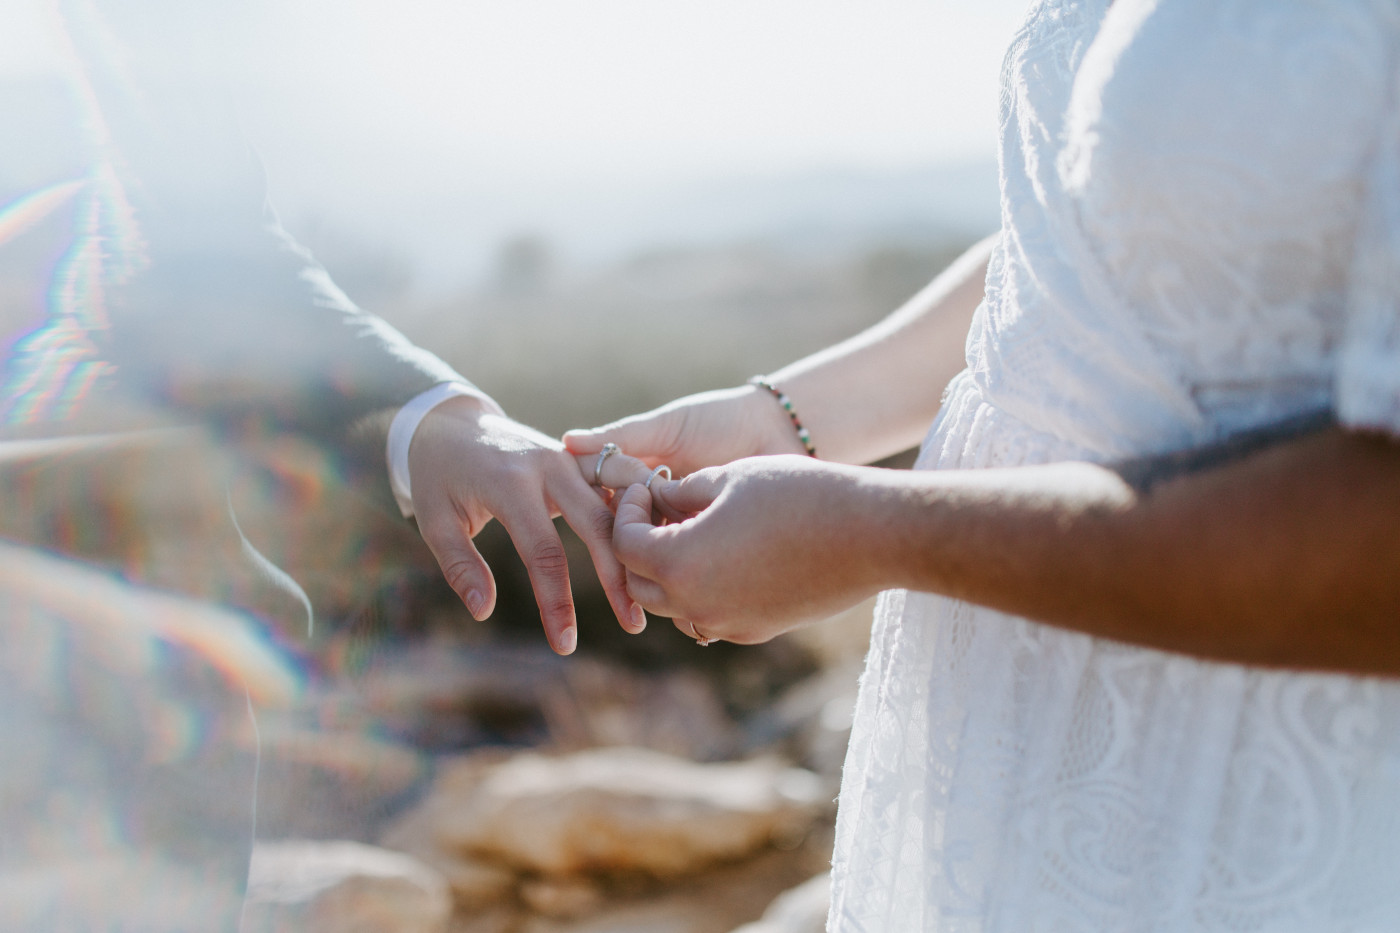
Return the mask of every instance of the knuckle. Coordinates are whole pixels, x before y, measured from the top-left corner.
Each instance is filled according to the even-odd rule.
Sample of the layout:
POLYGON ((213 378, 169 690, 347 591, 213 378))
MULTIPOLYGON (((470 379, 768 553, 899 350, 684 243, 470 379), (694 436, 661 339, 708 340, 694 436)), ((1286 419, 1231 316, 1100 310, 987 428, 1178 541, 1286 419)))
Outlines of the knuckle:
POLYGON ((543 615, 547 617, 566 617, 572 613, 574 609, 573 601, 566 593, 543 601, 541 607, 543 615))
POLYGON ((475 563, 469 559, 460 557, 443 560, 442 569, 444 578, 448 584, 455 592, 464 593, 475 581, 475 563))
POLYGON ((587 519, 586 529, 596 539, 607 541, 611 539, 614 526, 614 516, 611 510, 601 503, 597 508, 591 509, 587 519))
POLYGON ((549 540, 535 544, 530 550, 528 564, 536 572, 545 576, 554 576, 567 577, 568 571, 568 558, 562 543, 556 540, 549 540))

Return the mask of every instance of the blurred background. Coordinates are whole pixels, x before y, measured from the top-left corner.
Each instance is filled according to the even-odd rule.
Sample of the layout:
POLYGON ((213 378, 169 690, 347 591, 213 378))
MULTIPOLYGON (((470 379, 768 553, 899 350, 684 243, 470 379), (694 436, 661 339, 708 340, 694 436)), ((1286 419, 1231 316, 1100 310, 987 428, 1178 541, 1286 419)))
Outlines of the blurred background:
MULTIPOLYGON (((551 434, 606 422, 696 390, 733 385, 855 332, 891 311, 997 223, 997 70, 1026 0, 297 0, 252 0, 220 13, 218 60, 190 59, 219 73, 262 160, 279 215, 351 297, 472 378, 517 417, 551 434)), ((364 876, 414 892, 426 920, 399 917, 378 928, 475 931, 667 930, 724 933, 759 916, 778 892, 824 870, 830 850, 831 809, 871 607, 757 648, 697 648, 660 619, 636 639, 618 632, 581 552, 574 568, 582 631, 579 655, 557 660, 546 650, 523 571, 498 527, 479 541, 502 586, 495 619, 479 627, 454 603, 412 527, 385 519, 343 486, 326 454, 291 436, 232 452, 202 436, 169 434, 96 449, 71 439, 72 424, 0 445, 0 535, 55 562, 31 571, 79 592, 116 578, 141 600, 176 594, 190 619, 249 628, 252 647, 209 649, 280 685, 258 716, 263 756, 254 883, 266 928, 349 929, 337 908, 365 914, 364 876), (300 584, 316 608, 316 628, 283 624, 261 577, 226 573, 248 540, 300 584), (720 787, 731 778, 749 794, 663 800, 654 795, 667 785, 720 787), (268 880, 302 871, 342 901, 285 893, 268 880), (486 817, 547 804, 557 817, 545 831, 486 817), (599 776, 642 775, 644 786, 599 803, 599 776), (584 857, 568 847, 579 825, 619 847, 584 857), (413 866, 375 862, 380 851, 324 848, 354 842, 414 856, 413 866), (649 749, 665 760, 585 757, 621 747, 649 749), (541 798, 515 799, 501 787, 535 779, 541 798), (460 812, 474 814, 446 841, 435 825, 460 812), (207 620, 210 604, 234 607, 243 623, 207 620), (732 830, 723 846, 706 842, 721 823, 732 830)), ((0 0, 0 207, 88 169, 65 44, 42 1, 0 0)), ((59 240, 29 238, 0 255, 0 349, 43 322, 59 240)), ((86 890, 109 891, 134 883, 118 837, 116 868, 86 890)), ((0 851, 0 930, 26 914, 6 905, 5 854, 0 851)), ((226 743, 254 758, 260 742, 245 735, 226 743)))
MULTIPOLYGON (((881 0, 876 4, 787 0, 643 3, 639 0, 479 2, 273 2, 244 3, 222 23, 228 75, 249 138, 262 156, 282 222, 325 263, 350 295, 468 373, 517 413, 550 432, 632 411, 698 386, 726 385, 856 329, 894 306, 935 271, 950 252, 996 227, 995 75, 1023 0, 881 0), (700 345, 677 336, 694 331, 708 335, 700 345), (550 391, 556 378, 576 391, 550 391)), ((41 0, 5 0, 6 26, 0 38, 0 120, 8 128, 0 191, 4 200, 80 173, 84 167, 62 47, 41 0)))

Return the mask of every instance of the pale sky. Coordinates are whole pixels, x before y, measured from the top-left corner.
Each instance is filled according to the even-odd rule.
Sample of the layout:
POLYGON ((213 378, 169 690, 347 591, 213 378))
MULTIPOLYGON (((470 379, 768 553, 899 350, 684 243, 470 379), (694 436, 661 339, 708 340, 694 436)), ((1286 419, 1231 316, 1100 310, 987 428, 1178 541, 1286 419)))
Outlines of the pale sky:
MULTIPOLYGON (((239 9, 245 20, 229 33, 249 135, 262 152, 285 211, 359 212, 361 222, 390 223, 412 199, 485 190, 515 192, 523 204, 578 185, 663 185, 736 174, 773 175, 827 168, 895 169, 992 154, 994 142, 997 75, 1003 51, 1028 0, 283 0, 251 0, 239 9)), ((59 58, 39 0, 0 0, 0 80, 51 72, 59 58)))
POLYGON ((283 38, 256 76, 266 81, 267 97, 294 107, 321 107, 330 121, 355 125, 376 139, 429 147, 447 159, 464 156, 529 173, 565 164, 627 171, 749 169, 839 162, 897 164, 990 151, 994 127, 995 77, 1016 15, 1026 0, 565 0, 415 0, 312 0, 269 10, 271 29, 283 38))

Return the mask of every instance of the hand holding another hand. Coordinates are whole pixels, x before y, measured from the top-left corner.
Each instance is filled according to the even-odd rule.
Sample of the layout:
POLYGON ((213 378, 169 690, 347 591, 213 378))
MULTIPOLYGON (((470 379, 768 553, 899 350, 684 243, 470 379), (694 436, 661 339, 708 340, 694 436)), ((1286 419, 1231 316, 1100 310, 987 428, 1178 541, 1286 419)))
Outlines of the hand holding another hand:
POLYGON ((592 430, 567 432, 563 440, 585 478, 618 491, 611 500, 616 513, 612 542, 617 557, 625 567, 628 592, 646 609, 672 618, 681 632, 695 639, 764 642, 785 630, 845 609, 879 588, 868 582, 861 555, 854 555, 849 539, 859 516, 839 514, 841 502, 853 507, 862 474, 809 458, 785 411, 763 387, 749 385, 683 397, 654 410, 592 430), (683 480, 652 478, 649 489, 642 485, 662 463, 683 480), (617 444, 624 453, 603 456, 604 444, 617 444))
POLYGON ((626 568, 627 586, 633 597, 649 611, 672 618, 677 628, 690 637, 749 644, 766 641, 787 630, 848 608, 882 587, 873 544, 879 537, 878 523, 864 507, 877 487, 871 471, 817 462, 803 455, 739 460, 724 467, 704 469, 676 482, 654 483, 650 495, 641 485, 632 485, 619 497, 612 541, 617 557, 626 568), (681 516, 681 520, 658 526, 652 523, 653 497, 660 512, 681 516))

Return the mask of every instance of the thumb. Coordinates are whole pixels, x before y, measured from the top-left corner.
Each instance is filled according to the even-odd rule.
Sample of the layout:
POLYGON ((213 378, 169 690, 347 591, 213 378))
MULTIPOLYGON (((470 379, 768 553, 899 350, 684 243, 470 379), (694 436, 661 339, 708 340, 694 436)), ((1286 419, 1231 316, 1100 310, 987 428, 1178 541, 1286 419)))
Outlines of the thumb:
POLYGON ((494 581, 491 571, 460 524, 449 518, 420 523, 420 532, 437 560, 445 580, 466 606, 475 620, 485 620, 493 611, 496 594, 494 581))
POLYGON ((654 486, 653 495, 660 512, 673 522, 702 511, 714 502, 723 486, 723 473, 718 470, 708 469, 688 476, 683 479, 654 486))
POLYGON ((633 537, 653 527, 651 517, 652 495, 643 484, 637 483, 627 487, 617 500, 613 529, 613 537, 615 546, 622 539, 633 537))
POLYGON ((641 484, 633 484, 619 495, 613 527, 613 549, 619 560, 629 572, 649 576, 655 572, 655 553, 657 529, 652 522, 652 494, 641 484))

